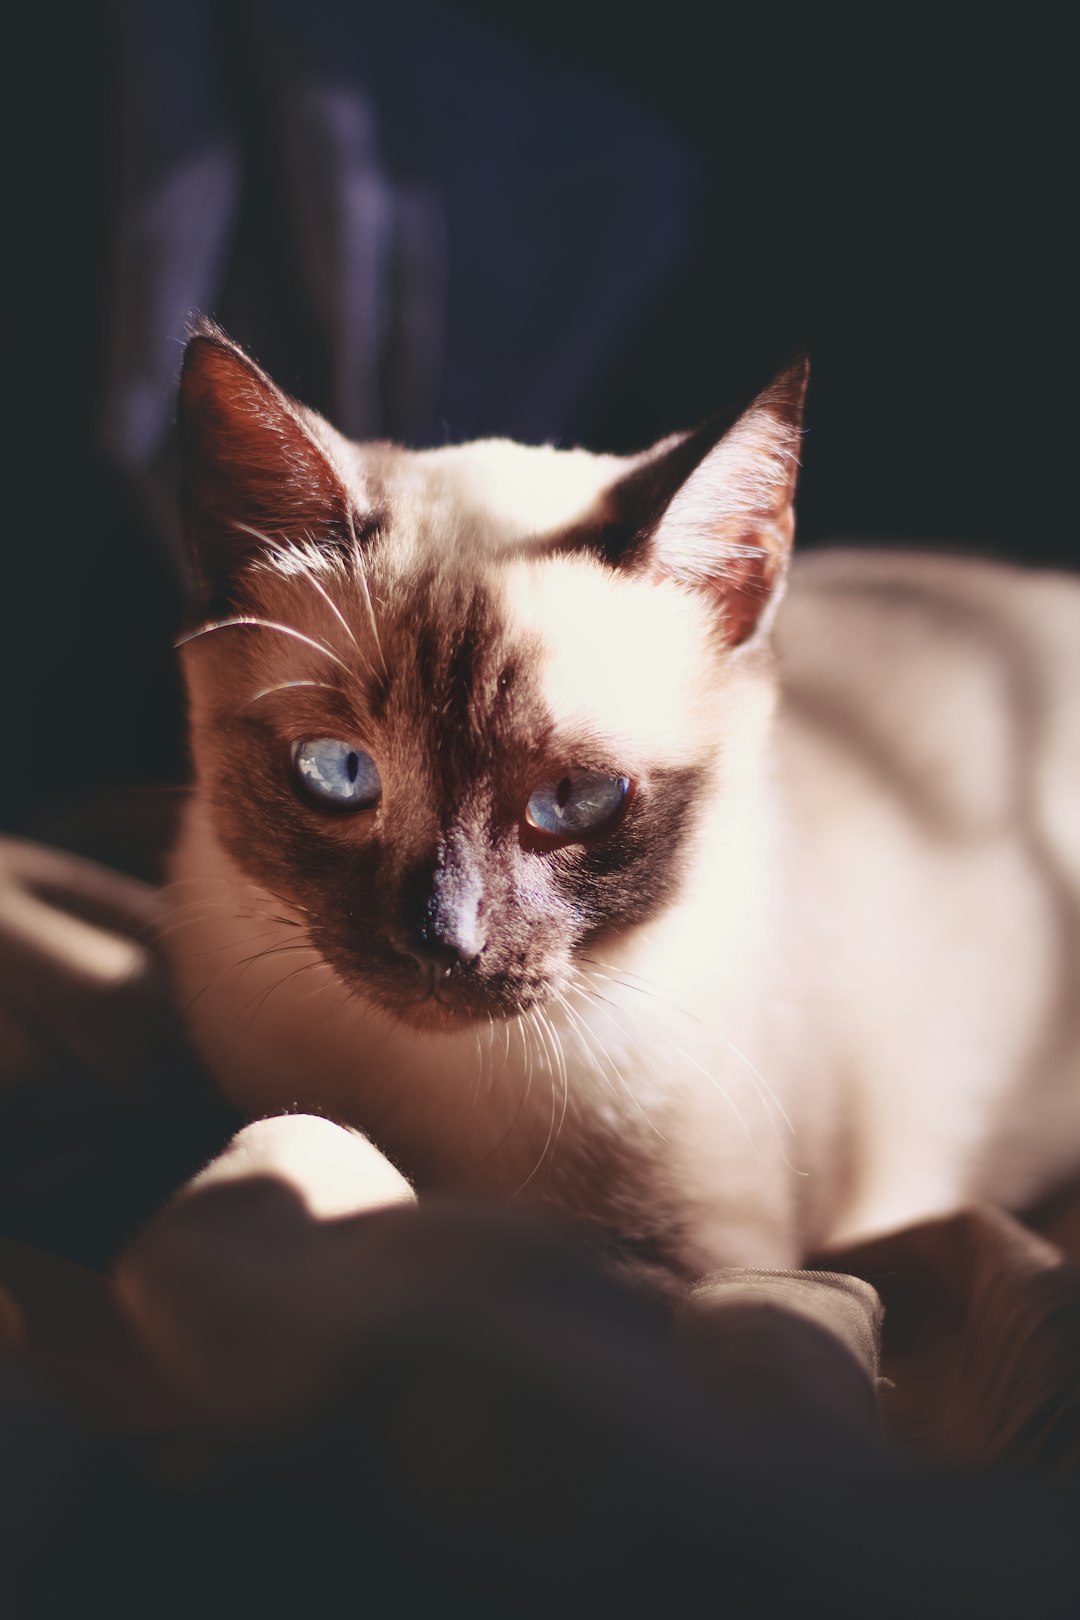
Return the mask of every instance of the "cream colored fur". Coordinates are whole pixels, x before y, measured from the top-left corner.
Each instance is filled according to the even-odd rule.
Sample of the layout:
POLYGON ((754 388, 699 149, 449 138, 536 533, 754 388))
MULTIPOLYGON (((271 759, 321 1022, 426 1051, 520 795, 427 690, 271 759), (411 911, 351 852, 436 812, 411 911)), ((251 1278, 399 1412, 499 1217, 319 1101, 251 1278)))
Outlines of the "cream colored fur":
MULTIPOLYGON (((705 810, 679 896, 659 919, 585 955, 576 984, 538 1016, 446 1035, 408 1029, 369 1007, 311 952, 247 960, 273 938, 274 917, 302 915, 250 883, 223 849, 197 784, 172 863, 173 967, 198 1042, 228 1095, 250 1114, 315 1108, 364 1128, 421 1184, 471 1186, 562 1203, 619 1231, 635 1222, 624 1191, 609 1211, 603 1173, 614 1144, 640 1201, 670 1209, 687 1271, 725 1263, 791 1265, 808 1251, 982 1197, 1021 1205, 1080 1165, 1080 1032, 1075 1015, 1080 877, 1080 586, 1066 579, 926 556, 832 551, 798 561, 772 634, 735 649, 718 675, 701 598, 681 585, 617 577, 584 559, 521 555, 523 537, 556 530, 594 502, 616 465, 612 460, 491 443, 406 457, 389 450, 358 451, 333 437, 333 454, 351 481, 393 475, 401 525, 423 513, 427 546, 468 542, 486 552, 512 622, 545 638, 544 687, 552 712, 569 720, 584 700, 606 736, 624 740, 627 772, 701 757, 718 738, 705 810)), ((196 763, 216 673, 196 642, 185 649, 196 763)), ((292 646, 298 677, 317 672, 318 658, 292 646)), ((312 593, 310 632, 328 620, 312 593)))

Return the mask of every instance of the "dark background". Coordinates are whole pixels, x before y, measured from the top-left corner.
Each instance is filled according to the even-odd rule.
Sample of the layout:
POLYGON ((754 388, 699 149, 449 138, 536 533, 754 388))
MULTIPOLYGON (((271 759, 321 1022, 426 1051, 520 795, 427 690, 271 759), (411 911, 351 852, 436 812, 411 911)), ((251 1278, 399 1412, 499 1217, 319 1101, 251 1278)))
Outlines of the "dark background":
POLYGON ((169 647, 182 607, 167 428, 183 327, 170 277, 198 232, 169 225, 169 169, 216 139, 229 151, 230 216, 210 294, 200 300, 290 388, 349 428, 428 443, 495 431, 625 451, 746 399, 800 343, 814 364, 799 511, 802 545, 843 537, 982 551, 1039 565, 1072 566, 1073 265, 1065 249, 1074 178, 1064 115, 1066 43, 1031 10, 996 18, 878 7, 847 10, 664 3, 647 8, 492 4, 281 4, 39 8, 8 35, 3 350, 7 421, 0 669, 6 742, 0 774, 0 823, 47 830, 104 787, 183 773, 180 708, 169 647), (338 316, 319 305, 320 239, 304 210, 337 183, 313 144, 294 140, 296 106, 365 106, 378 130, 378 168, 388 196, 422 195, 435 231, 386 269, 377 376, 342 382, 338 316), (138 257, 139 222, 164 212, 156 253, 138 257), (412 315, 397 293, 411 274, 412 315), (438 334, 416 334, 437 308, 438 334))
MULTIPOLYGON (((169 427, 185 317, 192 306, 212 311, 288 387, 344 425, 426 443, 496 431, 626 450, 747 400, 797 345, 809 348, 813 370, 800 500, 800 544, 847 538, 988 552, 1034 565, 1076 566, 1072 492, 1074 262, 1067 250, 1076 183, 1066 118, 1073 54, 1034 9, 961 18, 941 9, 661 3, 603 8, 552 0, 525 9, 423 0, 117 4, 38 6, 4 22, 2 341, 5 452, 0 581, 0 825, 102 850, 85 826, 119 828, 111 858, 137 864, 111 789, 183 775, 182 712, 170 645, 184 608, 169 427), (373 228, 352 247, 381 246, 368 327, 343 241, 349 222, 373 228), (209 154, 204 189, 178 194, 173 183, 209 154), (378 180, 366 204, 348 185, 378 180)), ((209 1579, 200 1553, 225 1521, 235 1568, 283 1523, 286 1558, 271 1560, 272 1598, 341 1568, 342 1546, 355 1564, 357 1521, 320 1497, 268 1499, 260 1480, 249 1511, 228 1477, 223 1512, 184 1483, 151 1497, 114 1464, 93 1489, 85 1557, 64 1560, 48 1537, 49 1574, 91 1590, 118 1523, 137 1529, 120 1574, 156 1564, 209 1579)), ((52 1213, 48 1177, 5 1209, 5 1230, 91 1261, 102 1224, 117 1235, 168 1185, 209 1156, 203 1120, 186 1134, 155 1098, 71 1168, 51 1097, 21 1118, 6 1113, 4 1164, 58 1162, 69 1205, 52 1213)), ((865 1499, 937 1593, 936 1548, 984 1544, 1057 1581, 1069 1546, 1051 1503, 1005 1503, 997 1521, 943 1512, 944 1539, 913 1535, 935 1504, 909 1519, 871 1492, 865 1499), (1031 1514, 1049 1524, 1046 1556, 1031 1514)), ((78 1070, 58 1107, 98 1115, 99 1097, 78 1070)), ((843 1549, 841 1575, 872 1568, 877 1606, 883 1564, 843 1549)), ((35 1480, 16 1447, 13 1478, 35 1480)))

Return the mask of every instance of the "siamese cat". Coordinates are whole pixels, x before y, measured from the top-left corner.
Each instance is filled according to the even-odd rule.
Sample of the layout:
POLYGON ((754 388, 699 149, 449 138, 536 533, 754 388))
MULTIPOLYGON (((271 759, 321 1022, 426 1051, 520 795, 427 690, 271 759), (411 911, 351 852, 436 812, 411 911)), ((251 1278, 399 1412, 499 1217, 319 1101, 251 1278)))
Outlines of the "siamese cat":
POLYGON ((224 334, 204 322, 186 349, 180 399, 185 515, 203 615, 182 638, 195 780, 171 866, 169 949, 195 1038, 227 1096, 249 1114, 313 1110, 364 1130, 421 1188, 462 1188, 556 1205, 635 1262, 689 1278, 721 1264, 791 1267, 812 1251, 981 1198, 1022 1205, 1080 1166, 1080 587, 1068 579, 941 557, 833 551, 789 565, 806 365, 792 364, 724 431, 714 423, 627 458, 490 441, 420 452, 349 441, 288 397, 224 334))

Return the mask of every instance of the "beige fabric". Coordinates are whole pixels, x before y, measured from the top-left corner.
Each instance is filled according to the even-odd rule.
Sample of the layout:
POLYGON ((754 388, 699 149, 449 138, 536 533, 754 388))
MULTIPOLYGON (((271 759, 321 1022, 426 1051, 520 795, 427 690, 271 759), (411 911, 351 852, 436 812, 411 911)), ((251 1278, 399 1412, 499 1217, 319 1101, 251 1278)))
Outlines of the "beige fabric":
MULTIPOLYGON (((927 1460, 968 1464, 1073 1469, 1080 1463, 1080 1267, 1070 1261, 1070 1252, 999 1208, 984 1206, 896 1233, 829 1259, 875 1284, 885 1304, 882 1407, 890 1429, 914 1454, 927 1460)), ((1080 1186, 1040 1215, 1039 1222, 1080 1255, 1080 1186)))

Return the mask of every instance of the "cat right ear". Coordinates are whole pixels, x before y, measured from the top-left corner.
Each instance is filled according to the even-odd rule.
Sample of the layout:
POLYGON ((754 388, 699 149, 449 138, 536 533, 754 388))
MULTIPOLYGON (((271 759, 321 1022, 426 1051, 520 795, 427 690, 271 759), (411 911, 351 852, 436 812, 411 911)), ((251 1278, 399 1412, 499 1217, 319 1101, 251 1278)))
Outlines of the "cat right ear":
POLYGON ((194 562, 203 607, 212 608, 232 600, 243 565, 258 551, 301 543, 344 545, 353 535, 350 501, 343 481, 298 408, 235 343, 210 321, 200 321, 186 348, 181 375, 178 416, 181 451, 181 494, 184 525, 194 562))
POLYGON ((611 566, 670 580, 704 595, 713 607, 725 644, 732 648, 766 633, 782 590, 794 531, 794 498, 808 362, 800 355, 763 390, 733 423, 713 421, 692 433, 666 440, 632 461, 629 469, 607 493, 599 537, 589 543, 611 566))

